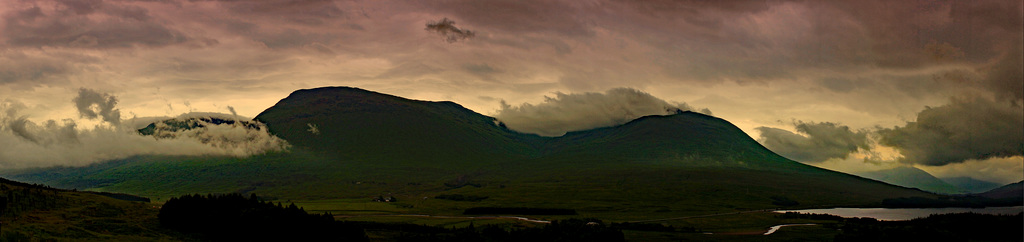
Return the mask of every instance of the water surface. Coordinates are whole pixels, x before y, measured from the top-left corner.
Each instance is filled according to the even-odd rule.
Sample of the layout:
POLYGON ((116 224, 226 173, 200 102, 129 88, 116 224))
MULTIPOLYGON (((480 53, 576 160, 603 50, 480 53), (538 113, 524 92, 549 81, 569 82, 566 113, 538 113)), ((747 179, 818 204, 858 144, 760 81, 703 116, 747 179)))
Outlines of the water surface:
POLYGON ((774 211, 779 213, 792 212, 819 214, 827 214, 834 215, 846 218, 863 217, 874 218, 880 220, 887 221, 910 220, 916 218, 926 217, 933 214, 965 213, 969 212, 981 214, 1013 215, 1024 212, 1024 206, 1015 206, 1011 207, 998 207, 976 208, 842 208, 820 209, 790 210, 782 210, 774 211))

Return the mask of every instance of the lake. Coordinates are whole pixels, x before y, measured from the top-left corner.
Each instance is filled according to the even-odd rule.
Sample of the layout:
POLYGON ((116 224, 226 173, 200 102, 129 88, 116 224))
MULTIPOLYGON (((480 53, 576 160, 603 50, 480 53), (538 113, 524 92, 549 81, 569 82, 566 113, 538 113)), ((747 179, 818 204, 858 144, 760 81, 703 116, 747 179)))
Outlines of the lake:
POLYGON ((926 217, 933 214, 965 213, 969 212, 981 214, 990 214, 1013 215, 1024 212, 1024 206, 1014 206, 1012 207, 998 207, 976 208, 842 208, 820 209, 790 210, 782 210, 774 211, 779 213, 792 212, 819 214, 829 214, 847 218, 860 217, 867 217, 885 221, 910 220, 910 219, 926 217))

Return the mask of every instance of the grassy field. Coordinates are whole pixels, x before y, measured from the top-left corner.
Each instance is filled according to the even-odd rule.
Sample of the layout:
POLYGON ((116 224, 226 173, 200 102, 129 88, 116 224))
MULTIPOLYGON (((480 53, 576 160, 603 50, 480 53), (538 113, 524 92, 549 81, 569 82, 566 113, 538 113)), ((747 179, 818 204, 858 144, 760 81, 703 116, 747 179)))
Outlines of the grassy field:
POLYGON ((0 186, 0 199, 4 200, 0 215, 0 241, 42 241, 67 239, 104 241, 177 240, 185 238, 182 234, 160 227, 156 216, 159 211, 158 204, 126 201, 88 193, 53 189, 12 182, 4 180, 0 186))

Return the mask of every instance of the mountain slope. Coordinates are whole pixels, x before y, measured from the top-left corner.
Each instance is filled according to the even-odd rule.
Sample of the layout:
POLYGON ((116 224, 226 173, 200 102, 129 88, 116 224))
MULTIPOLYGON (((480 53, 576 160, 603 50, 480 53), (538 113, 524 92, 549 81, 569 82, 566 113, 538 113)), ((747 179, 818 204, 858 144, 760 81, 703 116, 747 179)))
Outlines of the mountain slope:
POLYGON ((943 181, 951 185, 955 186, 959 188, 963 191, 970 193, 980 193, 988 191, 1002 186, 1001 184, 993 182, 979 180, 969 177, 951 177, 949 178, 939 178, 943 181))
POLYGON ((674 165, 693 166, 716 166, 743 167, 755 169, 777 169, 792 168, 799 169, 808 167, 786 159, 771 152, 749 137, 738 128, 724 120, 698 113, 688 111, 666 116, 646 116, 619 126, 567 133, 562 136, 553 138, 546 143, 545 147, 549 156, 586 157, 616 157, 636 161, 660 162, 674 165))
POLYGON ((983 193, 977 194, 980 196, 993 199, 1009 199, 1024 200, 1024 181, 1010 184, 997 188, 991 190, 983 193))
POLYGON ((404 212, 460 214, 467 206, 572 208, 583 214, 637 219, 664 216, 681 216, 797 205, 814 206, 869 206, 894 197, 934 197, 926 193, 801 164, 773 154, 726 120, 688 111, 666 116, 648 116, 617 126, 569 133, 560 137, 542 137, 508 130, 495 120, 450 102, 419 101, 348 87, 330 87, 296 91, 256 117, 268 130, 292 145, 292 151, 241 158, 209 157, 138 157, 117 165, 99 165, 19 174, 19 179, 75 186, 85 184, 92 190, 119 191, 160 198, 191 193, 257 193, 264 197, 307 200, 350 199, 385 196, 398 197, 404 212), (487 198, 473 203, 430 198, 447 194, 487 198))
POLYGON ((99 194, 58 189, 8 180, 0 177, 0 240, 9 241, 56 241, 79 240, 114 241, 173 240, 187 239, 179 233, 161 228, 157 220, 157 209, 153 209, 152 204, 147 202, 136 202, 116 199, 112 197, 126 198, 131 196, 120 194, 99 194))
POLYGON ((962 189, 949 184, 941 180, 922 170, 912 167, 897 167, 892 169, 859 173, 858 175, 900 186, 909 187, 942 194, 959 194, 964 193, 962 189))
POLYGON ((297 146, 305 147, 341 157, 404 164, 415 161, 419 164, 445 162, 458 164, 448 164, 474 167, 489 163, 494 159, 515 158, 534 155, 532 147, 520 140, 529 136, 509 131, 499 125, 494 118, 481 115, 452 102, 432 102, 412 100, 350 87, 328 87, 296 91, 258 115, 255 120, 266 123, 271 132, 297 146))

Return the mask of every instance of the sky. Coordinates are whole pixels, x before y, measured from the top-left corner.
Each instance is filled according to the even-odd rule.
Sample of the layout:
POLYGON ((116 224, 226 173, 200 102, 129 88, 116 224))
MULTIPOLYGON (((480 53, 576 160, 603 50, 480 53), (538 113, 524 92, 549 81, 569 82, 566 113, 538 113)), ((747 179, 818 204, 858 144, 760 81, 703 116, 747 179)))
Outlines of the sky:
MULTIPOLYGON (((515 129, 554 137, 568 131, 619 124, 643 115, 670 114, 676 109, 698 111, 728 120, 775 152, 804 163, 849 173, 912 165, 941 177, 968 176, 988 181, 1013 182, 1024 179, 1024 78, 1022 72, 1024 9, 1020 0, 944 1, 502 1, 138 0, 83 0, 79 1, 11 0, 0 3, 0 143, 49 153, 76 150, 59 158, 30 157, 21 151, 0 151, 0 168, 85 164, 134 153, 61 144, 87 143, 87 137, 116 136, 157 116, 173 117, 192 112, 229 113, 237 117, 253 117, 295 90, 327 86, 350 86, 420 100, 453 101, 482 114, 496 117, 515 129), (100 149, 108 155, 73 161, 67 157, 100 149)), ((268 139, 260 145, 276 149, 284 147, 265 134, 247 134, 268 139)), ((248 154, 261 150, 229 153, 248 154)))

